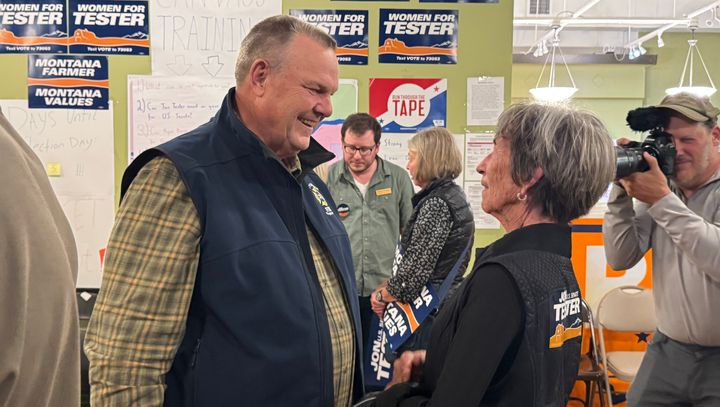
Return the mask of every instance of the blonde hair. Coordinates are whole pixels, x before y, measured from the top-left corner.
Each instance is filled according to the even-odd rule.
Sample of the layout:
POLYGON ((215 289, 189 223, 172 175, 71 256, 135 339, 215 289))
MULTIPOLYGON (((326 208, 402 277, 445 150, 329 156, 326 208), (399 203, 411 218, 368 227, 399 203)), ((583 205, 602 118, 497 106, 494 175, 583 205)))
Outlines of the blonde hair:
POLYGON ((296 17, 284 15, 278 15, 264 19, 253 27, 241 43, 235 68, 235 75, 236 83, 240 84, 246 77, 253 62, 261 58, 268 60, 271 66, 281 70, 283 63, 283 57, 288 45, 295 35, 300 34, 306 35, 318 43, 329 49, 336 49, 336 40, 320 28, 302 21, 296 17))
POLYGON ((415 179, 424 182, 430 182, 436 179, 440 179, 445 178, 454 179, 459 176, 462 171, 462 161, 461 154, 457 146, 451 133, 446 128, 433 127, 421 131, 416 134, 409 140, 408 148, 416 154, 417 160, 417 165, 415 179))

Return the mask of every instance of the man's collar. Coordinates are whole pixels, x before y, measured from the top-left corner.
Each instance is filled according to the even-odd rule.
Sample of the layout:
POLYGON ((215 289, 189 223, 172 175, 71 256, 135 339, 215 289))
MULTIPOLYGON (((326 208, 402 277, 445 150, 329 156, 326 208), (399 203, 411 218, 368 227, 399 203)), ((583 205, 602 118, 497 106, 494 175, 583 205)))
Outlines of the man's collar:
POLYGON ((335 156, 334 154, 326 149, 311 136, 309 146, 306 150, 300 152, 298 155, 303 174, 312 170, 319 165, 332 160, 335 156))

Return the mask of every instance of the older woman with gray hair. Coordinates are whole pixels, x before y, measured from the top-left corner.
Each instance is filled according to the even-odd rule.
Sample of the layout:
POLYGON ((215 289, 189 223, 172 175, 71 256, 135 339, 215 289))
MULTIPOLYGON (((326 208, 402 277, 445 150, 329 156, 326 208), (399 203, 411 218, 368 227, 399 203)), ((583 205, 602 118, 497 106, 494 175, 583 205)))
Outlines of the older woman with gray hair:
POLYGON ((570 221, 587 213, 601 196, 613 178, 615 166, 613 143, 606 128, 595 115, 564 106, 529 103, 511 106, 500 116, 493 150, 476 168, 483 177, 482 209, 500 221, 507 234, 486 248, 478 250, 473 270, 435 319, 427 351, 405 352, 396 363, 392 386, 377 396, 374 405, 382 406, 565 406, 577 374, 581 343, 580 293, 571 262, 571 234, 570 221))

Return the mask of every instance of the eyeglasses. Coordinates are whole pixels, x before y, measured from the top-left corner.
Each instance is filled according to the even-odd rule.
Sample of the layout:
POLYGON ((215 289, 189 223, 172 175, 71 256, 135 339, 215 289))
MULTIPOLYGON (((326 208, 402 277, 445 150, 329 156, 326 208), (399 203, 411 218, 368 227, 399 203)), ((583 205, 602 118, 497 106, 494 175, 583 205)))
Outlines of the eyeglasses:
POLYGON ((350 145, 343 145, 343 148, 344 152, 348 154, 353 155, 357 152, 359 152, 361 156, 366 156, 372 152, 375 149, 376 145, 374 145, 371 147, 357 147, 350 145))

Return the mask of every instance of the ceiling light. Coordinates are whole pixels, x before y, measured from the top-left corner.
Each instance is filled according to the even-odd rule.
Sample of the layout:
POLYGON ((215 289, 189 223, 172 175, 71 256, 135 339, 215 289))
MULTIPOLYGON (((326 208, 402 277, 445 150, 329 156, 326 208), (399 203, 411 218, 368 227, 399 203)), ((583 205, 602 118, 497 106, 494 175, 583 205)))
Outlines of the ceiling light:
POLYGON ((559 46, 558 31, 559 26, 553 26, 554 34, 549 52, 542 69, 535 88, 529 90, 534 99, 540 101, 554 103, 563 102, 572 97, 577 91, 575 84, 566 62, 563 54, 559 46), (572 86, 564 87, 560 86, 556 86, 556 68, 555 59, 556 53, 559 53, 562 63, 566 70, 572 86), (548 86, 544 87, 540 87, 540 83, 542 79, 549 59, 550 67, 548 78, 548 86))
POLYGON ((665 44, 663 39, 662 38, 662 33, 658 33, 657 40, 657 44, 658 48, 660 48, 664 47, 665 44))
POLYGON ((645 55, 647 52, 647 50, 641 45, 639 45, 637 49, 640 56, 641 55, 645 55))
MULTIPOLYGON (((634 60, 637 56, 636 55, 636 47, 634 46, 627 48, 627 53, 630 60, 634 60)), ((639 56, 639 53, 638 54, 639 56)))
POLYGON ((685 92, 694 94, 700 96, 710 96, 716 92, 716 89, 697 45, 698 40, 695 39, 694 34, 697 25, 691 25, 691 39, 688 40, 689 47, 679 84, 677 87, 666 89, 666 94, 670 95, 685 92), (709 82, 709 86, 698 86, 694 84, 694 70, 693 72, 694 58, 695 53, 696 54, 701 63, 704 72, 709 82), (685 82, 686 72, 688 72, 688 78, 687 85, 685 82))

